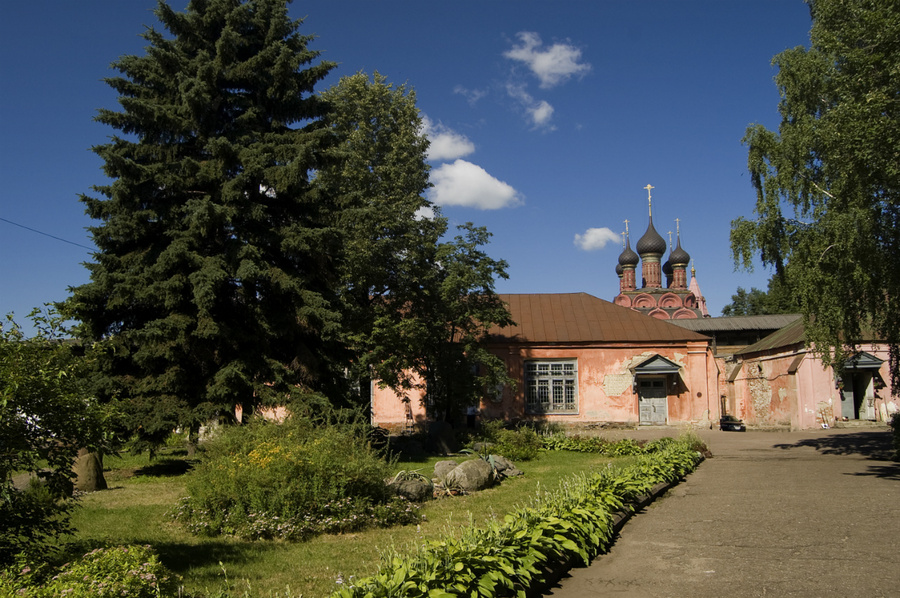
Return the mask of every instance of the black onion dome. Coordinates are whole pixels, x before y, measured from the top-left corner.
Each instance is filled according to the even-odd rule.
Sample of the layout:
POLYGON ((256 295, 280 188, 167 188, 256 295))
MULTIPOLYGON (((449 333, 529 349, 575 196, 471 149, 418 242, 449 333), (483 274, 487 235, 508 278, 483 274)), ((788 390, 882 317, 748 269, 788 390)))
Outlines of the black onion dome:
POLYGON ((617 262, 615 269, 616 274, 621 278, 624 274, 624 270, 620 263, 619 265, 617 262))
POLYGON ((654 229, 651 215, 647 231, 638 242, 636 246, 637 252, 640 256, 647 254, 655 254, 660 256, 664 254, 667 248, 667 245, 663 237, 654 229))
POLYGON ((637 266, 640 260, 639 255, 632 250, 630 246, 630 240, 626 240, 626 247, 620 255, 618 259, 619 266, 637 266))
POLYGON ((663 264, 662 269, 663 274, 668 277, 671 277, 673 273, 672 263, 671 257, 663 264))
POLYGON ((674 265, 687 265, 690 261, 690 256, 681 246, 679 237, 676 248, 671 252, 669 260, 674 265))

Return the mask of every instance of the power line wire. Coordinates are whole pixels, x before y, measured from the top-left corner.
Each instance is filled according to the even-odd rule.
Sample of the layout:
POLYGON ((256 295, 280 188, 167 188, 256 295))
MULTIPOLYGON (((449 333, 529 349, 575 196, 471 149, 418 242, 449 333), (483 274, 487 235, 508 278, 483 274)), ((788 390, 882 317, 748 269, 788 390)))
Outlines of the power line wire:
POLYGON ((52 238, 59 241, 80 247, 92 251, 96 251, 96 248, 90 247, 49 234, 41 231, 9 220, 5 218, 0 217, 0 221, 19 227, 32 232, 52 238))

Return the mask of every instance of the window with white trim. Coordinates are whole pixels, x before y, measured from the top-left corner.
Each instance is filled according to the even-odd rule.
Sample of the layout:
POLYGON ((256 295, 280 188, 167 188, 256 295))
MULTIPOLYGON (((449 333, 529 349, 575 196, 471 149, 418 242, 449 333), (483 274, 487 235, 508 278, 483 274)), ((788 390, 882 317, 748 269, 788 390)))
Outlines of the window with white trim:
POLYGON ((550 360, 546 361, 525 361, 525 390, 526 412, 539 414, 560 413, 577 413, 578 409, 577 394, 577 360, 550 360))

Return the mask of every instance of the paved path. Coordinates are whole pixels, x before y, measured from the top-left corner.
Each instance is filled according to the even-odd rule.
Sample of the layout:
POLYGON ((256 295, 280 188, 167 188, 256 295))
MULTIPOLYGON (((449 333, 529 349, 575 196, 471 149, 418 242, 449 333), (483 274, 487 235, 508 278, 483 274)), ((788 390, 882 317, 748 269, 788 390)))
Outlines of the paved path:
MULTIPOLYGON (((890 437, 886 427, 857 429, 796 432, 702 432, 714 454, 683 482, 627 522, 610 553, 597 558, 589 567, 574 570, 549 594, 555 598, 746 597, 900 597, 900 464, 889 461, 890 437)), ((618 436, 652 437, 660 432, 640 430, 618 436)))

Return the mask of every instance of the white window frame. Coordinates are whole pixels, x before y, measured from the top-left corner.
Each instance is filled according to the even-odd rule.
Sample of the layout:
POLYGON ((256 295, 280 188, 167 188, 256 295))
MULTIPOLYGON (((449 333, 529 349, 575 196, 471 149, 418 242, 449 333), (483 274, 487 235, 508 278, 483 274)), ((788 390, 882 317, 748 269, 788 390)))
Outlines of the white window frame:
POLYGON ((533 414, 578 414, 578 374, 577 359, 546 359, 544 360, 525 360, 524 365, 524 377, 525 405, 526 413, 533 414))

